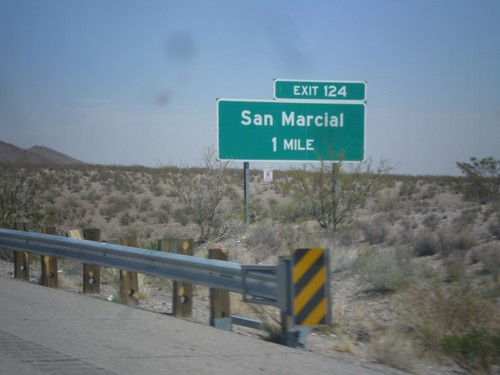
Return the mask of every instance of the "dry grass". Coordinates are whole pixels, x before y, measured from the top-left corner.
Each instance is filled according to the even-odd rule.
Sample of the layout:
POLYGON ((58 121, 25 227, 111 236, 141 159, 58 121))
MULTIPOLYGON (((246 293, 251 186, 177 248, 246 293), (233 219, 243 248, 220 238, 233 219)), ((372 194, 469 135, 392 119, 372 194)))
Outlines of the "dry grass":
POLYGON ((358 347, 356 339, 349 336, 339 335, 341 336, 337 336, 337 340, 336 340, 331 344, 332 350, 341 353, 347 354, 354 357, 362 358, 364 355, 362 351, 358 347))
POLYGON ((371 358, 375 361, 392 367, 411 372, 414 366, 416 348, 411 338, 398 331, 391 330, 380 333, 370 341, 369 352, 371 358))
POLYGON ((482 297, 469 283, 456 283, 450 284, 444 283, 436 276, 419 279, 419 283, 400 296, 400 311, 403 321, 409 326, 418 342, 431 353, 443 354, 442 342, 448 336, 462 334, 475 329, 497 330, 499 326, 500 309, 493 300, 482 297))
POLYGON ((408 259, 395 249, 385 249, 382 251, 373 251, 366 253, 359 259, 358 263, 361 277, 372 286, 374 291, 383 293, 388 292, 395 292, 407 288, 412 281, 413 273, 412 266, 408 259))
POLYGON ((336 247, 331 250, 330 255, 330 262, 331 260, 330 270, 335 273, 351 270, 355 265, 359 258, 360 254, 366 251, 363 247, 357 246, 350 246, 348 247, 336 247))

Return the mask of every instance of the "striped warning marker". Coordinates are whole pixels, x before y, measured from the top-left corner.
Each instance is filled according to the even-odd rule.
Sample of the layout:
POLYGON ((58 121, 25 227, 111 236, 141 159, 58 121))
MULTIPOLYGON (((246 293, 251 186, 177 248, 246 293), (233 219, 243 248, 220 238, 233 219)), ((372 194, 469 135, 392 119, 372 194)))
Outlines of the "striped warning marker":
POLYGON ((327 252, 322 248, 312 248, 310 249, 296 249, 292 251, 292 275, 294 291, 293 296, 293 302, 294 324, 298 326, 311 326, 328 324, 330 307, 329 300, 327 252))

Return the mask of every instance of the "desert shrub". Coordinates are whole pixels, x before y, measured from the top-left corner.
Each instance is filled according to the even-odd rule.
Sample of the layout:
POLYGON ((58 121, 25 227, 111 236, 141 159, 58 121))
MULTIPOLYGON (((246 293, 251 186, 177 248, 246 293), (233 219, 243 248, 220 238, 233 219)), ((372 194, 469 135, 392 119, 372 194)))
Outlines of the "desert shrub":
POLYGON ((440 250, 444 255, 448 255, 453 252, 460 251, 465 251, 470 249, 477 243, 477 239, 475 233, 470 229, 455 230, 447 228, 440 231, 438 236, 439 238, 440 250))
POLYGON ((98 193, 95 189, 91 189, 87 194, 83 194, 82 197, 82 199, 87 201, 95 206, 99 203, 102 198, 102 194, 98 193))
POLYGON ((447 284, 442 282, 436 275, 428 274, 423 277, 403 294, 399 298, 398 304, 403 322, 411 327, 414 337, 426 352, 431 353, 439 357, 448 354, 453 346, 452 341, 457 341, 456 338, 470 332, 485 330, 491 332, 498 329, 499 308, 491 301, 483 298, 466 282, 447 284))
POLYGON ((0 165, 0 227, 9 228, 15 228, 16 224, 21 223, 26 223, 33 226, 42 226, 47 224, 51 224, 47 215, 47 207, 44 195, 52 186, 52 179, 43 170, 31 169, 14 164, 13 166, 0 165))
MULTIPOLYGON (((275 198, 270 198, 264 208, 263 206, 260 214, 262 219, 270 219, 274 216, 273 211, 273 209, 277 206, 278 202, 275 198)), ((261 218, 256 218, 257 221, 261 218)))
POLYGON ((500 365, 500 332, 490 332, 484 329, 473 328, 461 334, 446 335, 442 341, 442 348, 444 353, 455 359, 460 366, 471 373, 483 374, 488 371, 495 365, 500 365))
POLYGON ((424 188, 422 186, 422 190, 420 195, 420 199, 425 200, 430 200, 434 198, 437 192, 437 188, 435 184, 431 184, 424 188))
POLYGON ((160 176, 155 175, 151 180, 149 184, 149 189, 154 196, 158 197, 162 196, 165 193, 164 190, 161 185, 160 176))
MULTIPOLYGON (((259 262, 264 260, 271 256, 275 256, 289 254, 292 248, 302 247, 304 242, 309 243, 309 237, 307 231, 297 231, 293 226, 280 224, 274 225, 270 222, 261 222, 250 225, 245 241, 245 245, 250 248, 256 253, 257 261, 259 262)), ((319 246, 317 243, 315 246, 319 246)))
POLYGON ((427 214, 422 221, 422 224, 427 228, 430 230, 436 230, 440 220, 438 216, 434 213, 429 213, 431 214, 427 214))
POLYGON ((3 260, 12 263, 14 260, 14 253, 12 250, 4 248, 0 248, 0 260, 3 260))
POLYGON ((385 250, 380 252, 372 251, 368 252, 359 257, 359 267, 361 278, 372 285, 375 291, 380 292, 394 292, 405 288, 410 285, 412 276, 412 267, 410 261, 395 250, 385 250))
POLYGON ((167 190, 166 192, 166 196, 172 198, 179 198, 180 196, 179 192, 178 192, 174 189, 170 189, 172 190, 167 190))
POLYGON ((161 202, 160 207, 160 208, 153 213, 153 215, 156 219, 157 223, 168 223, 171 215, 172 215, 172 206, 170 202, 166 200, 165 200, 161 202))
POLYGON ((68 171, 68 174, 64 180, 67 186, 68 190, 74 193, 79 193, 82 189, 82 187, 80 183, 80 177, 77 171, 68 171), (70 172, 74 172, 72 173, 70 175, 70 172))
POLYGON ((406 180, 401 183, 399 190, 399 194, 401 198, 406 199, 412 199, 413 196, 418 192, 418 188, 416 182, 413 180, 406 180))
POLYGON ((110 196, 107 200, 107 205, 100 210, 101 215, 109 219, 116 216, 121 212, 126 210, 130 208, 133 201, 127 198, 118 196, 110 196))
POLYGON ((340 228, 335 234, 335 239, 338 245, 345 247, 351 246, 354 243, 360 240, 362 234, 360 231, 360 226, 355 223, 353 225, 345 226, 340 228))
POLYGON ((264 219, 266 215, 264 211, 264 207, 262 203, 262 201, 260 197, 254 197, 250 200, 249 205, 250 221, 253 222, 264 219))
POLYGON ((132 224, 134 221, 135 223, 135 218, 133 217, 127 212, 128 213, 125 213, 120 217, 119 222, 121 225, 126 226, 132 224))
POLYGON ((375 206, 374 208, 375 212, 381 212, 390 213, 395 215, 395 212, 397 212, 400 206, 400 195, 391 191, 382 191, 375 197, 375 206))
POLYGON ((380 216, 378 216, 370 222, 364 222, 360 224, 361 229, 365 239, 367 241, 371 244, 380 244, 384 242, 388 234, 388 230, 387 226, 380 216))
POLYGON ((414 255, 418 257, 431 256, 439 252, 439 243, 433 233, 427 230, 421 230, 415 235, 411 239, 411 243, 413 250, 414 255))
POLYGON ((153 206, 151 197, 145 197, 141 198, 138 204, 138 209, 141 211, 145 212, 149 211, 153 209, 153 206))
POLYGON ((465 252, 458 251, 449 254, 444 258, 443 263, 443 267, 446 275, 444 280, 449 283, 461 281, 465 278, 466 274, 465 256, 465 252))
POLYGON ((419 199, 414 202, 413 210, 417 213, 426 214, 427 214, 431 208, 431 203, 430 205, 429 201, 423 199, 419 199))
POLYGON ((185 226, 186 225, 190 222, 190 217, 189 213, 186 209, 182 208, 182 209, 175 209, 172 215, 175 221, 185 226))
POLYGON ((492 275, 495 280, 498 280, 500 275, 500 245, 497 243, 488 243, 473 250, 471 256, 472 262, 481 262, 483 266, 484 271, 489 274, 492 275))
POLYGON ((169 219, 170 215, 168 211, 164 210, 158 210, 153 212, 153 216, 155 219, 156 223, 163 224, 165 224, 169 222, 169 219))
POLYGON ((245 242, 246 246, 254 251, 261 260, 262 260, 272 255, 278 254, 284 241, 283 235, 282 226, 274 226, 268 222, 264 223, 257 223, 252 225, 249 229, 245 242))
POLYGON ((465 199, 477 201, 483 204, 490 202, 498 201, 500 194, 500 161, 490 157, 479 159, 472 157, 470 159, 470 163, 461 162, 457 162, 457 166, 465 176, 464 182, 461 188, 464 195, 465 199))
POLYGON ((296 212, 304 217, 313 219, 323 228, 335 232, 340 225, 351 220, 356 210, 364 208, 368 200, 375 195, 382 189, 381 176, 391 169, 386 162, 381 161, 375 171, 372 170, 371 162, 354 166, 347 172, 343 171, 344 165, 340 162, 322 162, 318 165, 311 167, 305 166, 301 169, 293 169, 293 178, 287 181, 287 186, 283 189, 291 196, 296 212))
POLYGON ((469 228, 473 226, 474 226, 477 217, 478 211, 478 209, 465 209, 456 217, 452 220, 453 227, 457 230, 461 230, 465 228, 469 228))
POLYGON ((491 221, 490 222, 487 227, 489 232, 495 237, 498 239, 500 239, 500 212, 497 212, 494 219, 491 221))
POLYGON ((483 221, 486 222, 491 218, 489 217, 499 212, 500 210, 500 202, 496 203, 497 202, 492 202, 494 203, 489 204, 482 210, 483 216, 483 221))
POLYGON ((361 249, 358 247, 349 246, 345 247, 336 247, 330 251, 330 268, 333 273, 338 273, 349 270, 355 267, 356 264, 361 253, 361 249))
POLYGON ((299 211, 297 211, 293 203, 286 201, 283 203, 279 203, 275 200, 271 201, 270 202, 271 218, 274 220, 279 221, 286 224, 297 222, 302 216, 299 211))
POLYGON ((172 209, 172 207, 171 203, 167 200, 163 200, 160 204, 160 208, 159 209, 168 213, 171 213, 172 209))

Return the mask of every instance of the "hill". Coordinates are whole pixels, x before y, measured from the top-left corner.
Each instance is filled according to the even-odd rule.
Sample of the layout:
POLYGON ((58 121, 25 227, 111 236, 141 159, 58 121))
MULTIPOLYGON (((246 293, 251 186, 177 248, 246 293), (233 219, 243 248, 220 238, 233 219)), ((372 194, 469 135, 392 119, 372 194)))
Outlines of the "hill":
POLYGON ((46 147, 40 146, 34 146, 28 149, 24 149, 8 143, 0 141, 0 162, 19 162, 31 164, 79 164, 83 162, 62 153, 46 147))

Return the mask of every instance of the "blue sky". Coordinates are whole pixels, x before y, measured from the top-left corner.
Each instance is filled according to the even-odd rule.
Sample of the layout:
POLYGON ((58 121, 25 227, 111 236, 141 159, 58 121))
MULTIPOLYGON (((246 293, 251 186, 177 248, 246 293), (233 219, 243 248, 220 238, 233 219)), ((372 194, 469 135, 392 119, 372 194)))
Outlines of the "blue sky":
POLYGON ((366 156, 374 160, 387 159, 399 174, 459 174, 455 161, 467 161, 471 156, 500 158, 500 0, 448 0, 254 1, 18 0, 0 0, 0 140, 25 148, 41 145, 53 148, 86 162, 103 164, 194 165, 199 162, 203 148, 216 146, 216 98, 273 99, 273 78, 312 80, 367 81, 366 156))

